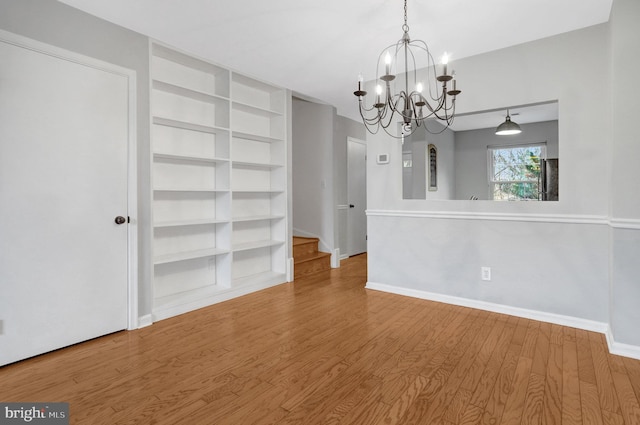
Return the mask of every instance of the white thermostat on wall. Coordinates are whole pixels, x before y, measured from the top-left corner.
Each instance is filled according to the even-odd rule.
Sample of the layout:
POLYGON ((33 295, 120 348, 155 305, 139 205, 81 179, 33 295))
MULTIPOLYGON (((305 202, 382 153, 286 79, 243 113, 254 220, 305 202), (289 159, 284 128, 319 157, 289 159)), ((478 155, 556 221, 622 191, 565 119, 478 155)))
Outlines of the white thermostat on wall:
POLYGON ((377 159, 377 163, 380 164, 388 164, 389 162, 389 154, 385 153, 386 154, 378 154, 377 159))

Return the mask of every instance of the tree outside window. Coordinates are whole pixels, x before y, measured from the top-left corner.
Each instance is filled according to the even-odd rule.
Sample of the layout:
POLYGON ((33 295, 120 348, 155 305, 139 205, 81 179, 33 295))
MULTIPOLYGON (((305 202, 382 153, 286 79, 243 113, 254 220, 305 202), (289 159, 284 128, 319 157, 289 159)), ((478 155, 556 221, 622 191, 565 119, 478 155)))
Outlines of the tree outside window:
POLYGON ((539 200, 540 186, 540 159, 546 157, 546 147, 544 143, 503 147, 490 147, 488 152, 489 164, 489 176, 490 198, 496 200, 539 200))

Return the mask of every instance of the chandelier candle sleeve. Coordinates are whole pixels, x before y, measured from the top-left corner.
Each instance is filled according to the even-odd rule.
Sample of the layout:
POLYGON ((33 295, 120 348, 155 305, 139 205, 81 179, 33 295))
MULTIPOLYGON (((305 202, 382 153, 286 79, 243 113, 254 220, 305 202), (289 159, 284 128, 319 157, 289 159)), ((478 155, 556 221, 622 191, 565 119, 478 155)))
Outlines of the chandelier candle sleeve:
POLYGON ((437 66, 426 43, 421 40, 412 40, 409 35, 409 27, 407 23, 407 0, 404 0, 404 23, 402 27, 403 34, 400 40, 384 48, 378 58, 375 81, 376 91, 373 105, 368 106, 364 81, 359 75, 358 90, 354 92, 358 99, 359 111, 366 129, 374 135, 381 128, 392 137, 401 138, 412 133, 422 124, 429 133, 440 133, 452 124, 455 114, 456 95, 461 94, 453 75, 448 75, 448 64, 449 56, 446 52, 441 59, 443 74, 438 75, 437 66), (439 120, 444 126, 432 131, 427 124, 428 119, 439 120), (402 135, 397 135, 398 123, 402 123, 402 135), (450 87, 446 84, 453 79, 450 87))
POLYGON ((363 91, 364 79, 362 75, 363 74, 359 74, 358 79, 358 88, 354 93, 359 99, 363 99, 361 98, 367 94, 367 93, 364 89, 363 91))
POLYGON ((389 52, 387 52, 385 56, 385 75, 391 75, 390 69, 391 67, 391 56, 389 52))

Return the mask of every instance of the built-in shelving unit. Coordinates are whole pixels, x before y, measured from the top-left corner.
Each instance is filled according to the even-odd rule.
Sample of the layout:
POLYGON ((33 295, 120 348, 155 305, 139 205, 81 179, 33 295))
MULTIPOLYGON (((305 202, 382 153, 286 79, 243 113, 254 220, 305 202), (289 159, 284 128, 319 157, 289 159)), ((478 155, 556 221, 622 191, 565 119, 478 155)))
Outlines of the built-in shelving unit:
POLYGON ((287 112, 288 94, 286 90, 237 73, 152 41, 151 48, 151 98, 153 257, 154 321, 165 318, 249 292, 286 281, 287 247, 287 112))

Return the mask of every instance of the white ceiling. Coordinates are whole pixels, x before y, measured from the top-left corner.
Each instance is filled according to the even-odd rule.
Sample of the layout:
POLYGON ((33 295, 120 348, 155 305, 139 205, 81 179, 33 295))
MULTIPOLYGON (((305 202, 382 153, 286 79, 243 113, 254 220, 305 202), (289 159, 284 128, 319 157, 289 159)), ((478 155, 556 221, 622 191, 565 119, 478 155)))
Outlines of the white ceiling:
MULTIPOLYGON (((99 0, 59 0, 64 3, 117 24, 236 70, 291 89, 298 93, 336 106, 339 114, 359 120, 354 94, 358 73, 373 79, 377 57, 382 49, 398 40, 402 36, 403 4, 401 0, 99 0)), ((412 38, 426 41, 434 57, 438 58, 446 51, 453 60, 546 37, 608 21, 613 0, 408 0, 408 22, 412 38)), ((458 80, 463 82, 464 76, 459 75, 458 80)))

